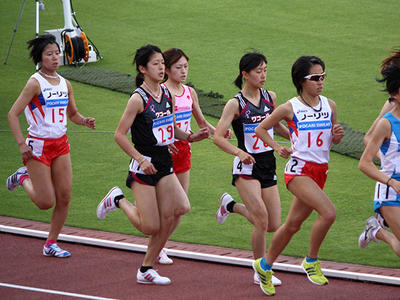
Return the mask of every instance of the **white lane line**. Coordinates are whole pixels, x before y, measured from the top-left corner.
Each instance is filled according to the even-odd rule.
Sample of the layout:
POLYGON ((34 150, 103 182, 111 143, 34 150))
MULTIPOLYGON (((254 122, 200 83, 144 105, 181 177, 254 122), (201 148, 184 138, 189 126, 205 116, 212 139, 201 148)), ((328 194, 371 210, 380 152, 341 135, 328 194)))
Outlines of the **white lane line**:
MULTIPOLYGON (((59 234, 59 240, 61 241, 78 243, 88 245, 139 252, 145 253, 147 250, 147 246, 132 243, 118 242, 94 238, 63 234, 59 234)), ((174 257, 227 264, 252 267, 253 260, 249 259, 226 256, 207 254, 182 250, 168 249, 168 255, 174 257)), ((388 276, 355 272, 335 270, 333 269, 322 268, 322 272, 329 277, 379 283, 396 285, 400 285, 400 277, 388 276)), ((48 232, 23 228, 1 225, 0 226, 0 232, 4 232, 42 238, 46 239, 48 235, 48 232)), ((304 273, 300 265, 296 265, 281 263, 273 263, 273 269, 277 270, 296 273, 304 273)))
POLYGON ((0 286, 11 288, 26 290, 36 292, 38 292, 50 294, 54 294, 73 297, 83 298, 87 299, 104 300, 117 300, 114 298, 107 298, 95 296, 81 294, 65 292, 63 291, 51 290, 47 289, 37 288, 26 286, 17 285, 5 283, 0 282, 0 286))

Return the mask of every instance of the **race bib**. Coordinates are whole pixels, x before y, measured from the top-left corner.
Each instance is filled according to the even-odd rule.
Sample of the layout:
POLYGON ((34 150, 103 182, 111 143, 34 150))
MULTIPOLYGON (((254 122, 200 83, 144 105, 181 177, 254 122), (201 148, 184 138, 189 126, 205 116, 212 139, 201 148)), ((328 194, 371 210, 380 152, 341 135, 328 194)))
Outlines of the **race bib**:
MULTIPOLYGON (((247 152, 252 154, 256 153, 260 153, 272 150, 272 148, 265 144, 255 133, 255 129, 258 125, 258 123, 256 124, 243 124, 244 140, 245 145, 247 152)), ((271 129, 267 132, 273 137, 273 129, 271 129)))
POLYGON ((306 163, 306 161, 291 157, 291 158, 287 163, 285 169, 285 174, 292 175, 300 175, 302 174, 302 170, 303 168, 306 163))
POLYGON ((238 156, 236 156, 233 163, 233 175, 252 175, 253 167, 254 164, 245 164, 241 162, 238 156))
MULTIPOLYGON (((136 174, 141 174, 145 175, 144 171, 141 168, 138 161, 131 159, 131 161, 129 167, 129 171, 136 174)), ((144 158, 150 162, 151 162, 151 157, 142 155, 144 158)))
POLYGON ((164 146, 170 144, 174 142, 174 131, 173 116, 171 113, 171 115, 163 117, 156 119, 153 120, 153 134, 157 141, 157 146, 164 146))
POLYGON ((176 123, 178 127, 182 130, 187 133, 190 133, 191 127, 190 129, 190 124, 192 113, 192 111, 185 111, 183 112, 177 112, 175 113, 176 123))
POLYGON ((67 121, 67 114, 68 98, 64 99, 47 99, 46 102, 46 110, 45 119, 46 123, 51 124, 59 124, 66 125, 67 121))
POLYGON ((39 158, 41 157, 43 153, 44 141, 44 140, 37 139, 31 138, 28 137, 25 142, 32 150, 33 155, 39 158))

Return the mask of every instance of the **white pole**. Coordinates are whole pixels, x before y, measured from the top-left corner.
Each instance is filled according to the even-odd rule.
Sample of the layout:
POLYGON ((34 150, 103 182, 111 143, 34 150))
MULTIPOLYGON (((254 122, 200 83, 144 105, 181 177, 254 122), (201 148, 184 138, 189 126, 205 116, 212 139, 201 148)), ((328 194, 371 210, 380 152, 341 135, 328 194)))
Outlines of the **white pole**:
POLYGON ((70 0, 62 0, 63 5, 64 19, 65 24, 64 26, 64 30, 71 31, 70 34, 71 38, 72 37, 76 35, 72 22, 72 16, 71 9, 70 0))
MULTIPOLYGON (((37 38, 39 35, 39 0, 36 0, 36 33, 35 37, 37 38)), ((36 67, 36 71, 40 70, 39 69, 39 65, 37 63, 36 67)))

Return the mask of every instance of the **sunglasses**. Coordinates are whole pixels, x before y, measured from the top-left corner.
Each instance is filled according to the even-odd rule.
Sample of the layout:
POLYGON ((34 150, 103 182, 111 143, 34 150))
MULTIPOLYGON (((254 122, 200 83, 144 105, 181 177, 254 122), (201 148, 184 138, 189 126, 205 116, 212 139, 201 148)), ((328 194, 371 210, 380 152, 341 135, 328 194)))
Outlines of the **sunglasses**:
POLYGON ((325 72, 321 73, 323 74, 311 74, 304 77, 306 79, 308 79, 312 81, 322 81, 324 80, 326 76, 325 72))

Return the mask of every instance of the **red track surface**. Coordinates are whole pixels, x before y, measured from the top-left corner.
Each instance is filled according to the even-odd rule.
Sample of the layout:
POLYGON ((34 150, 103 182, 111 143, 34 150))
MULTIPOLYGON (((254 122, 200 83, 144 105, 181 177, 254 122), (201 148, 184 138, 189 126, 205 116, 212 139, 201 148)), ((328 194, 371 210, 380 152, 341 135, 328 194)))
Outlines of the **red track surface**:
MULTIPOLYGON (((156 266, 162 275, 170 277, 173 283, 168 286, 153 286, 136 284, 136 273, 144 254, 66 243, 59 244, 72 252, 72 257, 64 259, 49 257, 44 257, 41 253, 44 241, 39 239, 1 233, 0 238, 0 283, 5 283, 67 292, 101 297, 125 299, 265 299, 265 295, 261 291, 252 281, 253 271, 248 268, 180 259, 175 258, 172 266, 156 266)), ((314 285, 308 281, 305 275, 277 272, 276 274, 283 282, 282 286, 277 287, 277 295, 272 299, 400 299, 400 287, 334 279, 330 279, 330 284, 322 287, 314 285)), ((0 286, 0 299, 72 299, 69 297, 22 290, 0 286)))

